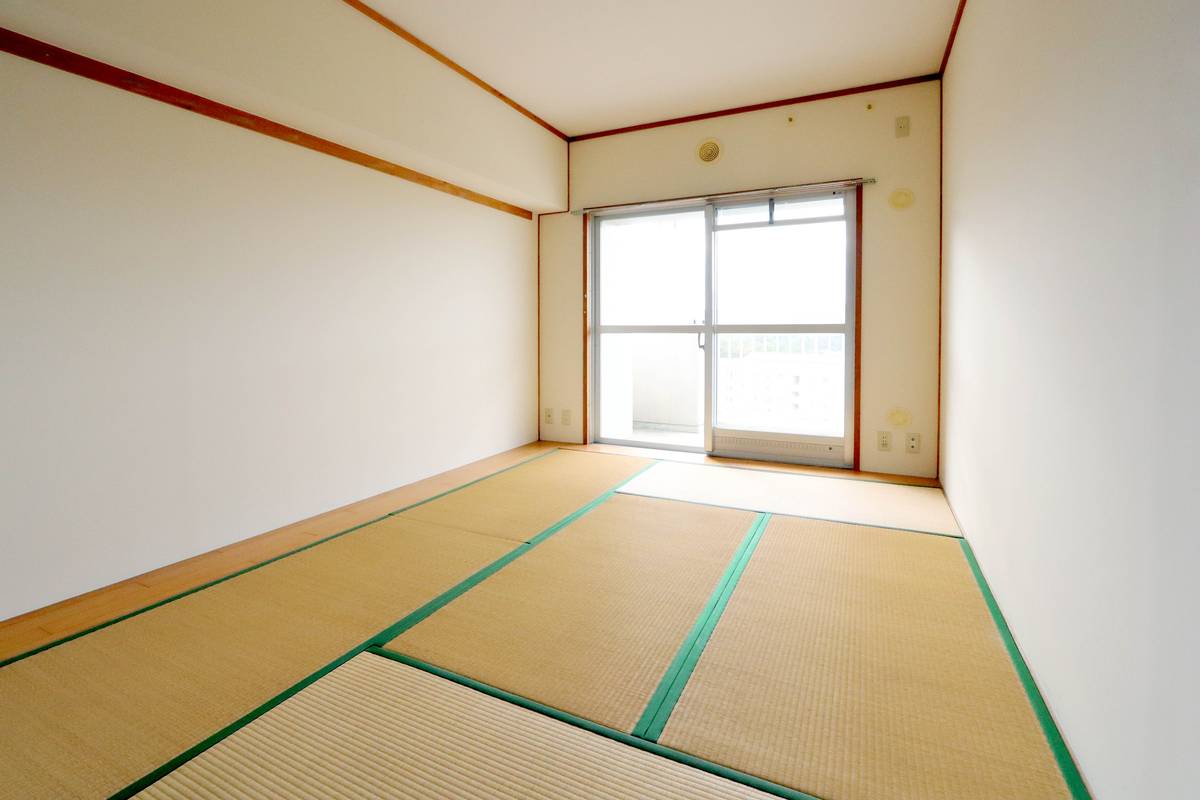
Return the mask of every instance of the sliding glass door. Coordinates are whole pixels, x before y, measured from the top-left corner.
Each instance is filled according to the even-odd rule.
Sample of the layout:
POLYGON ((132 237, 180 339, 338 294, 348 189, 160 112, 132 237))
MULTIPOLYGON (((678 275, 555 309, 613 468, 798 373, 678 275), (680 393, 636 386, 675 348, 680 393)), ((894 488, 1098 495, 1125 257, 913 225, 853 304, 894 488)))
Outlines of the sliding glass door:
POLYGON ((706 418, 704 338, 706 311, 706 209, 695 208, 605 217, 596 224, 594 257, 603 260, 604 268, 597 271, 592 289, 596 299, 596 356, 593 383, 601 411, 597 418, 596 439, 703 450, 706 418))
POLYGON ((849 466, 853 459, 855 264, 855 189, 830 193, 748 198, 595 216, 593 225, 594 379, 597 440, 678 448, 722 454, 849 466))
POLYGON ((845 193, 820 197, 779 198, 716 206, 713 229, 712 275, 715 345, 713 451, 847 465, 853 457, 853 354, 855 266, 853 204, 845 193))

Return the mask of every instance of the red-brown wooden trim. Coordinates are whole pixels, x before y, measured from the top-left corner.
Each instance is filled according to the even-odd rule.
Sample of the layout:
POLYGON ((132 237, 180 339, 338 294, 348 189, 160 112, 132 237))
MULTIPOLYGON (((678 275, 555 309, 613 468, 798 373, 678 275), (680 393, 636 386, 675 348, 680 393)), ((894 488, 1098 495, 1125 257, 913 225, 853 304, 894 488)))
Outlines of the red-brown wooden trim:
POLYGON ((543 438, 541 433, 542 423, 541 389, 542 383, 541 354, 541 297, 542 293, 541 272, 541 235, 540 226, 541 214, 535 217, 536 254, 535 259, 536 269, 535 286, 536 340, 536 389, 537 407, 536 422, 539 442, 543 438))
POLYGON ((387 17, 359 0, 342 0, 349 6, 425 53, 473 83, 561 139, 568 140, 566 134, 515 101, 387 17))
POLYGON ((943 324, 942 319, 943 289, 944 237, 944 124, 942 119, 944 114, 944 80, 939 86, 939 240, 937 326, 937 381, 936 418, 937 430, 935 458, 935 476, 940 477, 940 455, 942 435, 942 342, 943 324))
POLYGON ((943 76, 946 70, 951 53, 964 11, 967 0, 959 0, 946 45, 939 69, 938 76, 943 76))
POLYGON ((861 388, 862 366, 861 360, 862 308, 862 260, 863 199, 862 194, 863 186, 859 185, 855 193, 856 201, 855 251, 856 258, 855 273, 855 321, 854 344, 854 427, 853 470, 860 470, 861 438, 861 388))
POLYGON ((893 88, 936 80, 940 77, 937 73, 801 96, 673 118, 589 133, 570 137, 568 141, 573 142, 707 119, 829 99, 850 95, 893 88))
POLYGON ((937 72, 943 83, 937 88, 937 300, 937 439, 934 454, 934 473, 939 479, 942 475, 942 300, 943 262, 946 258, 946 205, 943 198, 946 193, 946 123, 942 120, 946 114, 946 69, 950 61, 950 50, 954 50, 954 40, 959 34, 959 26, 962 22, 962 12, 967 6, 967 0, 959 0, 959 7, 954 13, 954 21, 950 26, 950 33, 946 41, 946 51, 942 55, 942 65, 937 72))
POLYGON ((589 400, 590 378, 589 320, 590 308, 590 268, 589 249, 590 215, 584 213, 582 217, 582 266, 583 288, 583 359, 582 382, 583 387, 582 440, 584 444, 590 444, 590 414, 589 400))
POLYGON ((257 115, 146 77, 34 39, 4 28, 0 28, 0 50, 21 57, 208 117, 294 144, 409 181, 526 219, 533 219, 531 211, 368 154, 257 115))

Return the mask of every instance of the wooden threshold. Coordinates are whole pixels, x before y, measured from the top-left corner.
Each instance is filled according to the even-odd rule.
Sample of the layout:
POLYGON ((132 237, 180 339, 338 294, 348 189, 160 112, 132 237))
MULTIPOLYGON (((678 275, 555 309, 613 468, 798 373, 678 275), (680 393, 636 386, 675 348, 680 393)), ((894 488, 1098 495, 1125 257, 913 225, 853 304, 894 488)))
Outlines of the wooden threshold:
POLYGON ((634 446, 597 443, 587 444, 548 442, 542 443, 564 449, 635 456, 671 461, 728 467, 743 468, 846 479, 882 482, 902 485, 937 488, 941 488, 940 482, 935 478, 787 463, 715 456, 699 453, 634 446))
POLYGON ((546 442, 533 442, 327 512, 92 591, 0 622, 0 660, 25 652, 134 611, 339 532, 382 516, 522 461, 556 446, 546 442))

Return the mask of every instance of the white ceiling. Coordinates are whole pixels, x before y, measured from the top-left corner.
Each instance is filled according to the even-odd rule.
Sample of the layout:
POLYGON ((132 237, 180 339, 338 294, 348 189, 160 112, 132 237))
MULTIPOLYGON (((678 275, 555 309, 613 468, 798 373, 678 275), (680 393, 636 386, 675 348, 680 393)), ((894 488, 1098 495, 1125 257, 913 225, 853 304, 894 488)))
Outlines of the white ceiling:
POLYGON ((957 5, 956 0, 742 0, 602 0, 588 3, 569 0, 368 0, 377 10, 569 135, 937 72, 957 5))

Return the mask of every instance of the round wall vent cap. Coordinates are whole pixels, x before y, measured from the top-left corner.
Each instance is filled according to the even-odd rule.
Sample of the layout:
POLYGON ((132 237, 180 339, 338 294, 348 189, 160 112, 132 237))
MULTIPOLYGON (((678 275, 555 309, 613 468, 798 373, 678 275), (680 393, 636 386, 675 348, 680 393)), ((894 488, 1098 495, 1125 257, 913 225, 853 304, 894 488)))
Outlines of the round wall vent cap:
POLYGON ((889 198, 889 204, 894 208, 900 210, 909 208, 915 203, 915 196, 912 190, 905 188, 899 188, 892 192, 889 198))
POLYGON ((719 160, 722 151, 719 142, 710 138, 701 143, 697 149, 697 156, 702 163, 713 163, 719 160))

